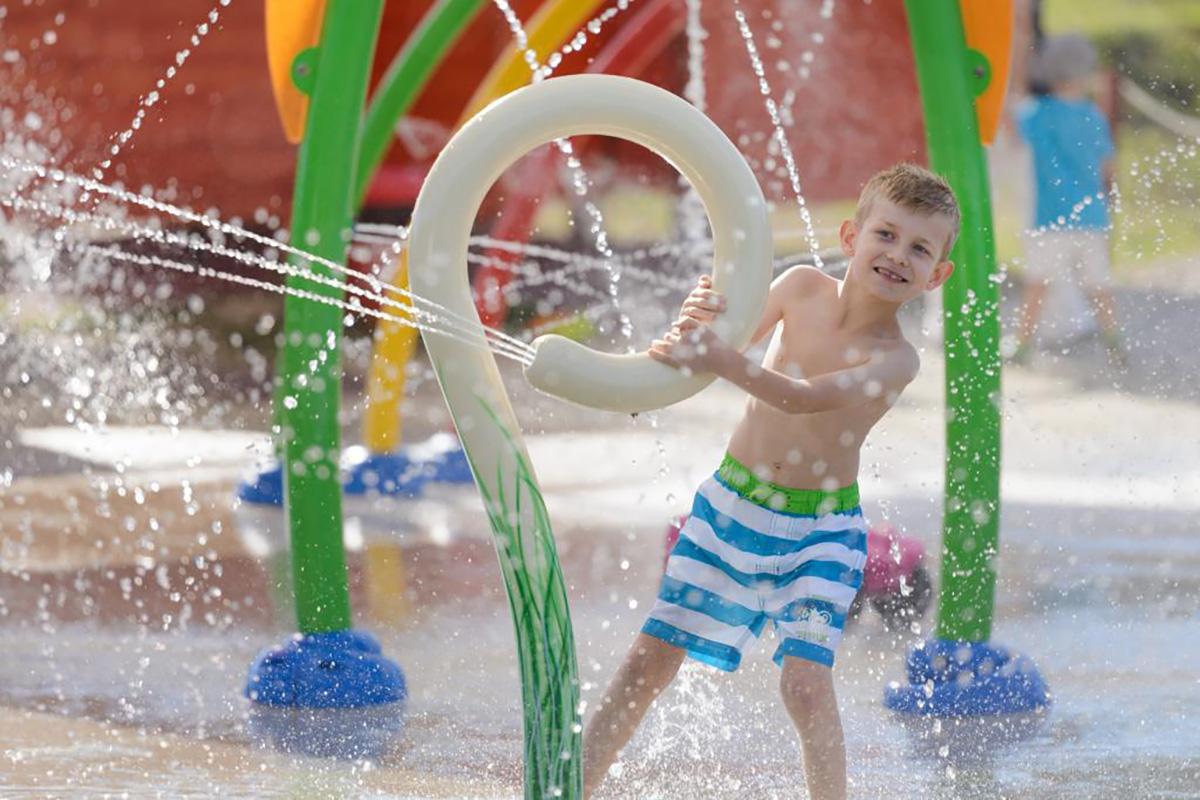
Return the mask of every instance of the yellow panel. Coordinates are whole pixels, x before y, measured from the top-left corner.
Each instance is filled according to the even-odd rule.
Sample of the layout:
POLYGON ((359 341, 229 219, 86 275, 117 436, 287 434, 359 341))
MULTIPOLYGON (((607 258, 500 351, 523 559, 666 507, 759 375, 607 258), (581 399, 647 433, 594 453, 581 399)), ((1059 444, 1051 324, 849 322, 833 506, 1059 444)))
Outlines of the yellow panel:
POLYGON ((291 73, 293 62, 298 54, 304 50, 318 45, 326 0, 266 0, 266 28, 268 60, 273 91, 281 121, 288 141, 297 145, 303 137, 309 98, 295 87, 291 73))
MULTIPOLYGON (((368 378, 368 406, 365 413, 364 428, 365 444, 372 453, 388 453, 398 448, 401 440, 401 418, 398 406, 404 395, 405 369, 415 350, 419 332, 413 325, 394 320, 379 320, 377 327, 368 378)), ((395 285, 403 289, 408 289, 407 264, 408 252, 406 247, 401 255, 395 285)), ((390 300, 408 305, 409 300, 395 290, 389 289, 384 293, 390 300)), ((380 310, 388 314, 407 318, 405 314, 394 305, 385 305, 380 310)))
POLYGON ((368 610, 373 621, 394 627, 412 621, 412 611, 408 591, 402 548, 396 542, 368 542, 365 549, 364 567, 368 610))
MULTIPOLYGON (((540 63, 568 42, 584 25, 604 0, 548 0, 524 27, 527 33, 527 48, 536 52, 540 63)), ((497 60, 468 103, 459 121, 459 127, 494 100, 530 83, 531 72, 523 51, 514 47, 508 50, 497 60)))
POLYGON ((975 101, 980 137, 983 144, 990 144, 996 133, 1007 89, 1011 63, 1014 16, 1012 0, 960 0, 967 46, 982 53, 990 63, 992 76, 988 87, 975 101))

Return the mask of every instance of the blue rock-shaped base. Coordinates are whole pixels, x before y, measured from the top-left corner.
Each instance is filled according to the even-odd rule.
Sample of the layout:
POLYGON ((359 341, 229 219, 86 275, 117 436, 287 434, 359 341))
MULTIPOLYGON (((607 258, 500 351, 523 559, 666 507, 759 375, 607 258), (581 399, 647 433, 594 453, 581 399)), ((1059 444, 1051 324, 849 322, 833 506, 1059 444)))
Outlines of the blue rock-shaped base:
POLYGON ((369 633, 353 630, 295 636, 281 647, 261 653, 251 667, 245 695, 254 702, 262 705, 314 708, 356 708, 401 702, 407 695, 405 679, 399 666, 382 655, 378 641, 369 633))
POLYGON ((284 493, 282 467, 277 463, 270 463, 257 468, 245 475, 239 483, 237 489, 237 497, 243 502, 259 505, 283 506, 284 493))
POLYGON ((374 454, 348 459, 344 490, 347 495, 373 495, 410 498, 420 496, 427 483, 467 484, 474 480, 464 452, 459 448, 437 452, 420 459, 406 451, 383 454, 374 454))
POLYGON ((402 713, 408 690, 400 666, 383 656, 378 641, 367 632, 348 630, 295 636, 281 647, 261 653, 251 667, 245 694, 253 703, 248 727, 253 738, 282 750, 313 756, 370 759, 383 756, 402 727, 402 713))
POLYGON ((1031 660, 989 643, 931 640, 912 650, 907 659, 908 686, 894 684, 885 690, 884 706, 895 712, 946 717, 1034 712, 1048 707, 1050 699, 1046 683, 1031 660))
MULTIPOLYGON (((473 478, 467 458, 456 438, 448 434, 436 434, 428 440, 391 453, 373 454, 360 447, 348 447, 341 457, 342 485, 346 496, 369 495, 412 499, 420 496, 426 484, 437 483, 458 485, 471 483, 473 478)), ((242 501, 252 504, 282 506, 284 502, 284 483, 281 465, 277 461, 260 465, 245 475, 238 485, 237 494, 242 501)))

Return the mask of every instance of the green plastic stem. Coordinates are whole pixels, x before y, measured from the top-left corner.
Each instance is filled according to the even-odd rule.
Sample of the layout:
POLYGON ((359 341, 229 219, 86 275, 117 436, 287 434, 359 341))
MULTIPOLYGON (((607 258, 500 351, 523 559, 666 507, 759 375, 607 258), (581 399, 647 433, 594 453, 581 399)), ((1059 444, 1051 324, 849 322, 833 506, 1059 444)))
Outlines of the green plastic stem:
POLYGON ((479 12, 485 0, 441 0, 430 9, 393 60, 378 86, 368 109, 363 129, 354 196, 359 207, 363 202, 371 180, 382 161, 393 138, 395 124, 409 109, 464 28, 479 12))
POLYGON ((932 168, 946 177, 959 199, 964 228, 951 257, 957 269, 942 291, 945 312, 944 343, 946 370, 946 471, 942 565, 936 637, 960 641, 987 641, 991 634, 995 585, 994 561, 998 551, 1000 452, 999 286, 995 281, 995 248, 990 193, 983 147, 980 143, 974 101, 979 82, 971 67, 958 0, 905 0, 932 168))
MULTIPOLYGON (((339 464, 340 337, 343 313, 341 308, 288 295, 285 301, 284 365, 279 392, 285 490, 291 546, 298 627, 303 634, 344 630, 352 626, 342 534, 342 503, 339 464)), ((363 108, 375 44, 382 14, 383 0, 329 0, 324 20, 308 117, 310 121, 298 154, 291 225, 292 245, 334 262, 344 262, 352 224, 353 186, 363 108)), ((287 286, 341 300, 342 290, 292 275, 287 286)), ((292 259, 296 265, 328 277, 340 277, 330 269, 303 259, 292 259)))

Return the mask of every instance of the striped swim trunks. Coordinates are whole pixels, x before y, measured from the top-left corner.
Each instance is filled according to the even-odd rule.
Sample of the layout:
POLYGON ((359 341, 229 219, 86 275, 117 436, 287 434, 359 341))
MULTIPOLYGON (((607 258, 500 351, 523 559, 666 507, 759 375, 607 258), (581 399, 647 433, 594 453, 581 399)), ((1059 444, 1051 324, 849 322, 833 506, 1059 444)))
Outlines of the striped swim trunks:
POLYGON ((768 620, 772 621, 781 640, 773 658, 778 665, 787 654, 831 666, 849 608, 862 581, 862 573, 867 557, 867 536, 856 484, 829 492, 791 489, 763 481, 728 454, 715 475, 700 485, 690 514, 669 557, 657 600, 642 631, 686 650, 690 656, 729 672, 736 669, 750 636, 760 636, 768 620))

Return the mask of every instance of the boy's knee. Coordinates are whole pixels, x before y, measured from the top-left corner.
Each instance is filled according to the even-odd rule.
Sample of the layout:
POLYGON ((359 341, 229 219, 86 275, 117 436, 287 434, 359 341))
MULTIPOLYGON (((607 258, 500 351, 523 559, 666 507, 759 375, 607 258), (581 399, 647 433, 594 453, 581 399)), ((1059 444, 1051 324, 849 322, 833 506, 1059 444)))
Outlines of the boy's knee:
POLYGON ((781 676, 780 689, 784 701, 789 708, 806 709, 818 704, 826 702, 832 692, 832 685, 830 668, 818 663, 787 656, 781 676))

